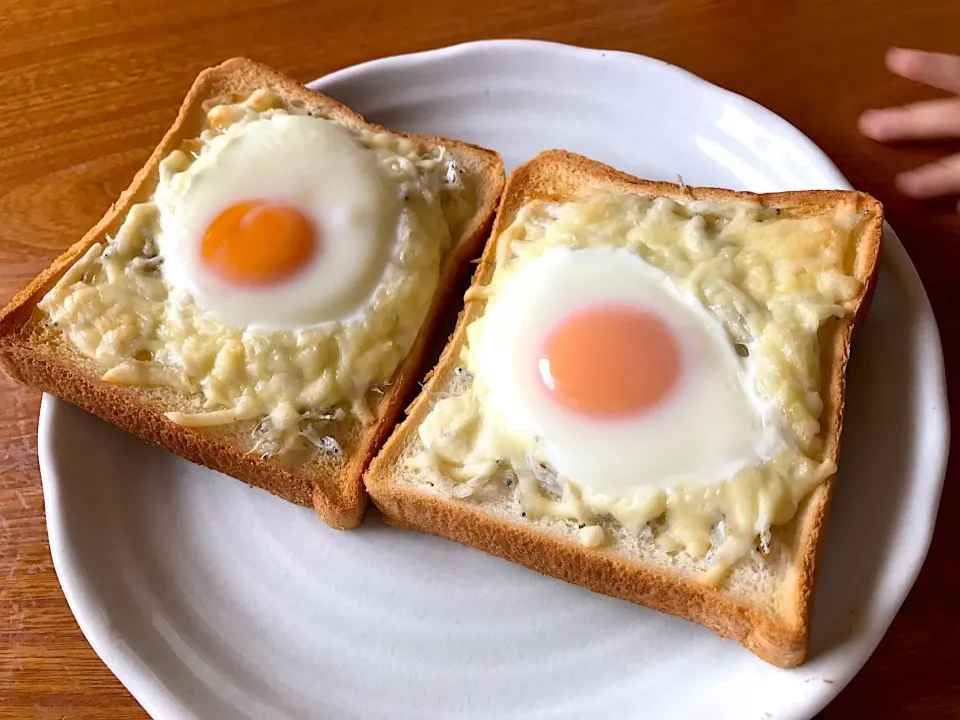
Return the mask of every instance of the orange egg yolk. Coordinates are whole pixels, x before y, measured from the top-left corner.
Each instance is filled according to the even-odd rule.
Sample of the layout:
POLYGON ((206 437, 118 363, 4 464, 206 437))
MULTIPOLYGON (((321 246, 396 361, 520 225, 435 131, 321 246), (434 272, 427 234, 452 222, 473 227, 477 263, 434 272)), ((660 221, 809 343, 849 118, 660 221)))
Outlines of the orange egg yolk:
POLYGON ((625 306, 599 306, 569 315, 549 334, 541 350, 539 362, 540 378, 551 395, 563 406, 580 414, 602 418, 609 418, 640 414, 652 408, 668 394, 680 377, 682 360, 678 342, 662 319, 642 309, 625 306))
POLYGON ((250 286, 273 285, 286 279, 300 271, 319 249, 319 233, 310 219, 296 207, 262 200, 251 200, 235 204, 220 213, 209 226, 202 240, 201 255, 204 265, 212 272, 231 283, 250 286))

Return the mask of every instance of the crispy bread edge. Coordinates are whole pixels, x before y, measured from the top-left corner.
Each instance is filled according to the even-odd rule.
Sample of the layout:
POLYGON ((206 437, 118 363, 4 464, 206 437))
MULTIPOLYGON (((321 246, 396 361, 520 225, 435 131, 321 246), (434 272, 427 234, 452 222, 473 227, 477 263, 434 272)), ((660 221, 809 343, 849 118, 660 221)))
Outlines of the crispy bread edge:
POLYGON ((296 504, 313 507, 323 520, 337 529, 350 529, 361 522, 368 500, 361 478, 364 469, 394 426, 425 368, 427 346, 458 279, 466 274, 488 234, 505 178, 502 161, 498 153, 461 141, 392 131, 367 121, 342 104, 246 57, 234 58, 200 72, 185 98, 175 121, 131 183, 101 219, 80 241, 71 246, 0 311, 0 368, 15 381, 34 386, 74 404, 145 440, 190 460, 266 490, 296 504), (477 211, 442 262, 438 287, 414 347, 401 364, 378 409, 379 417, 365 432, 356 454, 344 468, 339 483, 319 483, 305 470, 284 468, 279 464, 248 455, 227 441, 173 423, 156 409, 132 397, 123 389, 103 382, 31 345, 26 327, 37 303, 92 244, 118 228, 131 206, 152 194, 159 162, 188 138, 197 136, 205 121, 206 101, 233 94, 245 94, 267 85, 290 101, 299 99, 324 108, 330 117, 347 124, 410 138, 418 148, 444 147, 470 166, 477 185, 477 211))
MULTIPOLYGON (((460 501, 428 494, 394 482, 406 443, 429 408, 427 398, 443 371, 456 363, 467 325, 483 311, 484 301, 472 300, 463 309, 454 334, 423 392, 408 409, 408 416, 367 470, 364 479, 370 495, 389 523, 455 540, 562 580, 696 622, 727 638, 736 640, 766 661, 782 667, 796 667, 806 659, 818 554, 835 479, 831 478, 816 488, 798 511, 793 566, 795 581, 782 601, 783 612, 777 616, 694 579, 620 558, 613 554, 539 532, 536 528, 491 516, 460 501)), ((820 421, 826 457, 837 458, 842 425, 845 376, 852 334, 865 315, 875 286, 883 222, 881 203, 866 194, 843 191, 814 191, 760 195, 713 188, 695 188, 637 179, 603 164, 556 149, 541 154, 512 173, 502 197, 493 231, 472 284, 485 285, 493 273, 497 239, 529 197, 571 197, 584 187, 678 198, 723 201, 745 200, 814 214, 834 208, 839 200, 855 197, 860 210, 870 213, 857 240, 856 276, 865 283, 860 296, 850 303, 847 317, 836 323, 824 350, 824 410, 820 421)))

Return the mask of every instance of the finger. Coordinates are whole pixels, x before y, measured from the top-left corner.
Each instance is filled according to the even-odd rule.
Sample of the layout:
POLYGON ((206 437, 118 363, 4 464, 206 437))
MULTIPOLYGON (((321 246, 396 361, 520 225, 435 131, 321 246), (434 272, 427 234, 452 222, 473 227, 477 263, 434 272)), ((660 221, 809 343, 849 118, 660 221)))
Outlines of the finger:
POLYGON ((889 70, 905 78, 926 84, 946 91, 960 94, 960 56, 899 48, 891 48, 886 54, 886 64, 889 70))
POLYGON ((925 199, 960 193, 960 154, 958 154, 898 175, 896 179, 896 185, 904 194, 920 199, 925 199))
POLYGON ((859 124, 861 132, 870 138, 880 141, 886 141, 902 139, 928 139, 960 136, 960 97, 909 104, 902 107, 867 111, 861 116, 859 124))

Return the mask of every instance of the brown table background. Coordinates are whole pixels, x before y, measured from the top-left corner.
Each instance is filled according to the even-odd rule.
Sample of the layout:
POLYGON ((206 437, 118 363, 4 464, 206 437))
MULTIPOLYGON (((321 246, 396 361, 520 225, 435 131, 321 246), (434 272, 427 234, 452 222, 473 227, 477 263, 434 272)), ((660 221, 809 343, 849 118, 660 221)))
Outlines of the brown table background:
MULTIPOLYGON (((526 37, 649 54, 664 59, 762 103, 798 126, 828 153, 855 186, 879 197, 922 276, 940 322, 952 398, 958 391, 960 321, 947 312, 960 287, 960 221, 951 204, 923 205, 897 196, 892 183, 894 173, 960 147, 960 143, 883 148, 857 135, 856 118, 863 109, 933 97, 936 93, 891 76, 883 69, 883 52, 893 44, 960 53, 960 2, 956 0, 611 0, 604 2, 431 3, 426 1, 313 3, 276 0, 146 0, 140 1, 0 0, 0 304, 98 220, 147 157, 174 117, 182 97, 198 70, 235 55, 248 55, 305 82, 342 67, 377 57, 483 38, 526 37)), ((0 718, 78 719, 143 718, 147 716, 87 645, 66 605, 49 557, 36 452, 38 393, 0 379, 0 718)), ((960 469, 951 462, 933 545, 919 580, 873 659, 820 718, 846 718, 854 709, 872 718, 922 719, 960 718, 960 581, 956 580, 960 545, 960 469)))

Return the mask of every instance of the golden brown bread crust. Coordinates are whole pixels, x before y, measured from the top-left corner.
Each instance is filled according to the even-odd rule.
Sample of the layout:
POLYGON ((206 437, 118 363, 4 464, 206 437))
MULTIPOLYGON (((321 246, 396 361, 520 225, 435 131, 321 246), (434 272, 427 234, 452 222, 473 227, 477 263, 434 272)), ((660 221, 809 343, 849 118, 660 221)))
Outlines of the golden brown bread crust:
MULTIPOLYGON (((457 363, 467 324, 483 312, 484 301, 470 300, 462 312, 456 330, 421 395, 408 407, 408 416, 369 467, 363 479, 372 498, 389 523, 449 538, 594 591, 640 604, 702 624, 723 637, 735 639, 767 662, 783 667, 796 667, 806 659, 818 553, 835 478, 831 478, 816 488, 801 506, 794 521, 779 532, 778 542, 790 543, 792 558, 778 613, 669 570, 635 561, 544 532, 533 526, 496 517, 461 501, 417 490, 411 483, 397 483, 402 455, 430 407, 427 398, 457 363)), ((875 285, 883 221, 881 205, 869 195, 843 191, 814 191, 760 195, 712 188, 687 188, 668 183, 640 180, 583 157, 557 150, 545 152, 513 172, 502 197, 494 227, 472 284, 485 286, 494 271, 497 239, 527 200, 536 197, 570 198, 587 189, 714 201, 746 200, 808 216, 831 212, 840 200, 854 199, 866 218, 859 225, 855 274, 863 283, 862 293, 849 304, 847 316, 830 327, 822 344, 823 409, 821 425, 825 457, 837 459, 842 425, 845 377, 852 332, 864 317, 875 285)))
POLYGON ((200 73, 183 102, 177 118, 147 162, 99 223, 20 292, 0 313, 0 368, 15 381, 30 384, 75 404, 149 442, 298 504, 315 508, 320 517, 335 528, 352 528, 360 522, 368 500, 360 478, 364 469, 395 424, 423 372, 429 340, 459 278, 465 275, 488 233, 504 180, 503 164, 498 153, 454 140, 389 131, 366 120, 341 104, 266 67, 245 58, 235 58, 200 73), (291 468, 249 454, 225 438, 203 431, 179 426, 165 418, 162 405, 131 388, 105 384, 89 369, 56 354, 35 340, 39 336, 30 320, 40 299, 93 243, 116 231, 131 206, 146 199, 154 191, 158 163, 186 139, 197 137, 206 122, 206 111, 212 103, 236 95, 245 95, 267 87, 289 102, 301 102, 346 125, 388 132, 411 139, 420 152, 444 145, 477 184, 477 212, 465 224, 451 251, 444 257, 438 289, 412 351, 402 363, 378 407, 376 421, 366 429, 346 463, 337 468, 338 478, 320 477, 311 466, 291 468))

